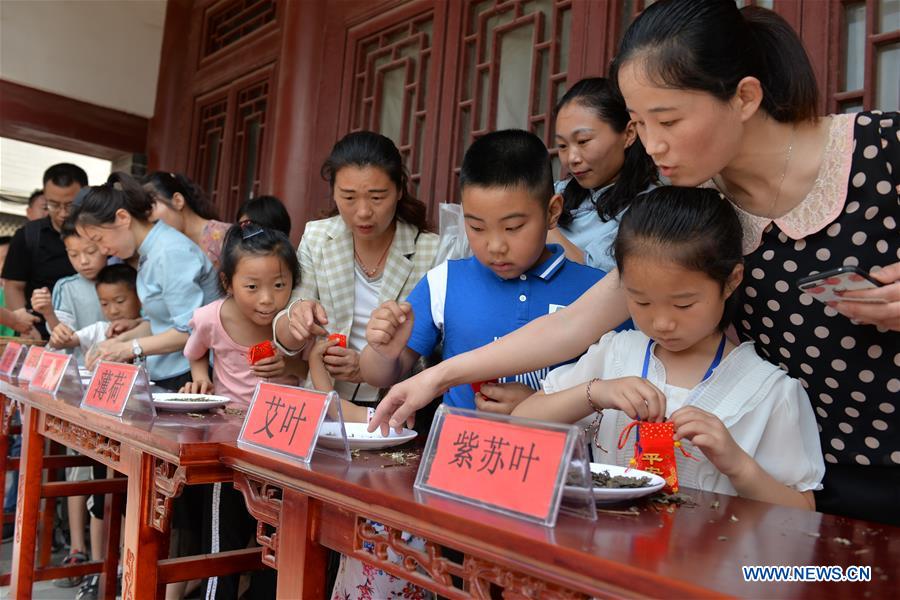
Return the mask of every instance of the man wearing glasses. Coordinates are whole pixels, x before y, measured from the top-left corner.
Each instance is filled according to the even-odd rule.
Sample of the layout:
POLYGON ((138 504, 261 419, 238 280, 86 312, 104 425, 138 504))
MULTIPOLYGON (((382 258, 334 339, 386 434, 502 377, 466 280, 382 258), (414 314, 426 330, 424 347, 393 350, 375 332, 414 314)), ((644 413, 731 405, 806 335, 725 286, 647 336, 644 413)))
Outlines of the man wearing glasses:
MULTIPOLYGON (((75 273, 59 234, 61 228, 79 191, 88 184, 86 172, 75 164, 61 163, 52 166, 45 171, 43 178, 43 193, 49 213, 47 217, 28 222, 14 234, 2 272, 2 277, 5 281, 6 306, 10 310, 31 309, 30 300, 33 290, 41 288, 52 289, 57 280, 75 273)), ((42 321, 36 328, 44 339, 48 339, 49 335, 42 321)))

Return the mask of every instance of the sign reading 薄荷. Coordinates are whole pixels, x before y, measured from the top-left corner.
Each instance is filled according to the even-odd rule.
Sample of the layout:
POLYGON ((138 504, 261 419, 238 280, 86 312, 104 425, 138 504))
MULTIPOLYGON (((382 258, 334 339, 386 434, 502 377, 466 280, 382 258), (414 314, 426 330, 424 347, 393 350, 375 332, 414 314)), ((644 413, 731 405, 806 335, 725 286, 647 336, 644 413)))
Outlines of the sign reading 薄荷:
POLYGON ((140 372, 140 367, 136 365, 101 361, 97 367, 87 391, 82 401, 82 407, 117 416, 121 416, 124 411, 134 385, 140 372))

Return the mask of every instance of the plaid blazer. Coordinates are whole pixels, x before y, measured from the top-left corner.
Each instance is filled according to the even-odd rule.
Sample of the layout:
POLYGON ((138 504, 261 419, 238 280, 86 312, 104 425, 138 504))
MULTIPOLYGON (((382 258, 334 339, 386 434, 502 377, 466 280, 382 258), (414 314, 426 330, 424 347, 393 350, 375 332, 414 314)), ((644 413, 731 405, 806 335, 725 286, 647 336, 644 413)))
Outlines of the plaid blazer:
MULTIPOLYGON (((300 285, 294 291, 294 296, 306 299, 317 299, 323 306, 329 318, 328 331, 349 335, 352 323, 355 298, 355 260, 352 234, 339 215, 330 218, 308 222, 298 248, 298 258, 301 270, 300 285)), ((394 239, 386 260, 378 304, 391 300, 403 301, 423 276, 432 268, 438 249, 439 235, 422 231, 398 219, 394 239)))

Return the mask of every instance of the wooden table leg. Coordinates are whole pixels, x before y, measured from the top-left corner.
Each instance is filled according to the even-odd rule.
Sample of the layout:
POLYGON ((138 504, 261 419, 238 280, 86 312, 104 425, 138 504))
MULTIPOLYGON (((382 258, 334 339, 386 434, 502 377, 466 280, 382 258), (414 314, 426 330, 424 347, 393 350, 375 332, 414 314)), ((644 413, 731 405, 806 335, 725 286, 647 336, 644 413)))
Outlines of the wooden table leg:
POLYGON ((319 515, 320 507, 318 502, 295 490, 286 487, 283 492, 278 533, 277 557, 278 571, 277 598, 321 598, 325 596, 325 580, 328 554, 328 550, 317 542, 316 529, 319 525, 319 515))
POLYGON ((158 561, 168 556, 170 521, 167 517, 163 533, 150 525, 150 517, 156 509, 155 470, 154 457, 133 448, 127 448, 122 445, 122 460, 129 463, 126 507, 125 536, 123 552, 123 600, 138 600, 163 597, 164 589, 158 578, 158 561))
POLYGON ((13 550, 10 598, 31 599, 35 564, 35 551, 42 479, 44 442, 44 438, 38 431, 39 411, 25 405, 22 409, 22 442, 17 503, 16 522, 13 550))
MULTIPOLYGON (((105 544, 104 553, 104 566, 100 582, 99 597, 108 600, 114 600, 117 596, 117 568, 121 556, 120 547, 120 542, 122 526, 122 513, 124 498, 122 494, 106 494, 104 504, 104 540, 105 544)), ((107 478, 117 477, 116 472, 111 468, 107 468, 107 478)))

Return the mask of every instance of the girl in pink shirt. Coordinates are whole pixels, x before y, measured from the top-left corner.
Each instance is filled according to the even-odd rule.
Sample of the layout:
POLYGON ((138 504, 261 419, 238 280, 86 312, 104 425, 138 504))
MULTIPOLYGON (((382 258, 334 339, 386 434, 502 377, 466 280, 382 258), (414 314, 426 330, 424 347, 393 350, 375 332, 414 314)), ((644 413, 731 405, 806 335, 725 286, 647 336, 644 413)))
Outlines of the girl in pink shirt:
POLYGON ((180 391, 190 393, 215 393, 227 396, 236 404, 249 405, 259 380, 291 385, 298 385, 299 374, 289 372, 283 355, 271 345, 272 355, 250 364, 250 348, 271 341, 273 317, 286 306, 299 271, 297 259, 289 241, 283 233, 249 223, 242 226, 233 226, 226 234, 219 273, 221 287, 226 296, 196 310, 190 323, 191 334, 183 352, 191 363, 192 379, 180 391), (209 375, 210 351, 213 358, 213 375, 209 375))
MULTIPOLYGON (((228 397, 236 404, 248 407, 258 382, 265 381, 296 386, 306 377, 307 365, 297 355, 296 360, 288 359, 271 344, 273 318, 288 305, 299 271, 298 261, 290 242, 284 233, 249 222, 231 227, 225 235, 219 273, 221 287, 226 297, 196 310, 190 323, 191 334, 183 352, 191 363, 192 380, 182 388, 181 392, 206 394, 214 392, 228 397), (251 348, 266 342, 270 344, 265 352, 251 352, 251 348), (210 352, 212 356, 212 378, 209 373, 210 352), (270 354, 257 360, 256 354, 270 354)), ((204 488, 204 551, 211 553, 246 548, 254 536, 256 521, 248 515, 242 495, 229 483, 217 483, 204 488)), ((336 341, 320 340, 309 355, 312 384, 321 391, 329 391, 333 385, 322 361, 323 351, 336 341)), ((204 581, 204 597, 222 599, 238 598, 239 575, 210 578, 204 581)), ((366 409, 342 400, 345 419, 366 420, 366 409)), ((251 589, 266 589, 272 585, 264 572, 251 577, 251 589)))

